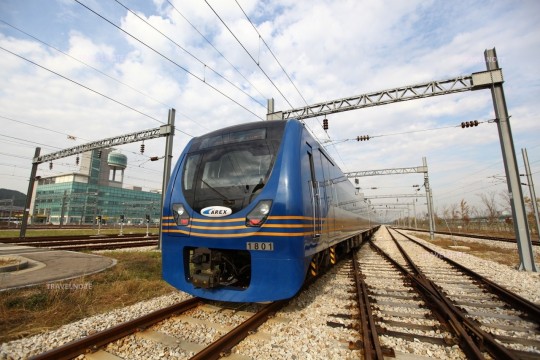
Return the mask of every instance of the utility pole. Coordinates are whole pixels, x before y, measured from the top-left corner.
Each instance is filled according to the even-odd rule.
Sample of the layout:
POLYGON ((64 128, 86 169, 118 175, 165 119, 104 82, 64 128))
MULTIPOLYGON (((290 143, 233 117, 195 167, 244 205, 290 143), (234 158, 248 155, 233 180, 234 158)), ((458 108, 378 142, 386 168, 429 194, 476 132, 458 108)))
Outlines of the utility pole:
MULTIPOLYGON (((26 202, 25 207, 23 210, 23 216, 20 231, 19 237, 24 238, 26 234, 28 220, 31 204, 33 193, 36 174, 39 163, 33 162, 30 175, 28 188, 26 196, 26 202)), ((36 147, 34 157, 35 158, 39 157, 41 149, 40 147, 36 147)))
POLYGON ((165 202, 165 198, 166 194, 171 171, 172 155, 173 142, 175 125, 175 109, 173 108, 169 110, 168 117, 168 134, 166 139, 163 176, 162 185, 161 210, 161 214, 159 230, 159 241, 158 248, 161 249, 162 247, 162 233, 163 211, 163 206, 165 202))
POLYGON ((426 157, 422 157, 423 165, 425 169, 424 176, 424 184, 426 193, 426 197, 428 210, 430 227, 430 240, 434 240, 434 232, 436 231, 434 215, 433 206, 433 202, 432 191, 429 182, 427 163, 426 157))
MULTIPOLYGON (((498 82, 493 81, 490 87, 492 95, 495 114, 505 169, 510 200, 520 261, 519 269, 529 271, 537 271, 534 260, 534 255, 527 222, 526 214, 515 152, 514 147, 510 123, 510 119, 508 113, 503 88, 502 81, 498 82)), ((495 49, 486 49, 484 55, 486 64, 488 71, 500 70, 495 49)))
POLYGON ((539 238, 540 238, 540 222, 538 209, 534 187, 533 180, 528 158, 527 151, 524 147, 521 149, 524 162, 527 180, 528 185, 532 204, 533 212, 535 217, 536 223, 536 227, 539 238))

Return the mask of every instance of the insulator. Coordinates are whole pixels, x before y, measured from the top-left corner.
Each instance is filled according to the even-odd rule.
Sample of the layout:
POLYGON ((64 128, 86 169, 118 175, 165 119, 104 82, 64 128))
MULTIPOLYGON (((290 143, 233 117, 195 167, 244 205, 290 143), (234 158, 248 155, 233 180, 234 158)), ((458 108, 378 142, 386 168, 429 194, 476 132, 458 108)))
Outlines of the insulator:
POLYGON ((144 152, 145 146, 143 142, 140 146, 140 153, 143 154, 144 152))
POLYGON ((466 123, 464 122, 462 122, 461 125, 462 128, 465 128, 466 127, 466 123))
POLYGON ((52 160, 49 164, 49 168, 50 170, 53 168, 53 164, 52 160))
POLYGON ((328 125, 328 119, 324 118, 326 119, 323 119, 323 128, 325 131, 328 130, 329 126, 328 125))
POLYGON ((480 121, 476 120, 474 122, 474 126, 478 126, 479 122, 480 121))
POLYGON ((78 155, 76 158, 76 165, 79 165, 80 159, 78 155))
POLYGON ((102 154, 102 150, 99 150, 98 153, 98 158, 101 158, 102 154))
POLYGON ((357 136, 357 141, 366 141, 370 139, 369 135, 364 135, 366 136, 357 136))

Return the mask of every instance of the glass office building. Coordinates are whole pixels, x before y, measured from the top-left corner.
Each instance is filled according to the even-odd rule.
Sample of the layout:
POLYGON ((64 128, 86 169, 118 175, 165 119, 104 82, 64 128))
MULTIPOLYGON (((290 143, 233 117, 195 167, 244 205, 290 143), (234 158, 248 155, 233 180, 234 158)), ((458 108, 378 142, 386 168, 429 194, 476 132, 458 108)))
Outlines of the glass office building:
POLYGON ((149 216, 150 223, 159 223, 161 212, 161 193, 142 191, 141 187, 124 188, 123 183, 124 171, 127 166, 127 157, 110 149, 101 149, 82 154, 79 172, 38 179, 32 207, 33 211, 32 223, 73 224, 92 224, 99 215, 102 219, 102 223, 118 223, 123 215, 125 224, 143 224, 149 216))

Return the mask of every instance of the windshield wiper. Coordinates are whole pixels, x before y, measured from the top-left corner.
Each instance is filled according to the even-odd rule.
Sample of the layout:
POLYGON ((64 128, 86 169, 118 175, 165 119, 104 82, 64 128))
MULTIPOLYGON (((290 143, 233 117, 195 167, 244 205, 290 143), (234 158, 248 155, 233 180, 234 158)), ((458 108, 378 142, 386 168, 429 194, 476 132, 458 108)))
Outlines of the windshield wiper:
POLYGON ((230 202, 230 199, 213 187, 205 181, 202 179, 201 178, 201 182, 205 184, 207 186, 212 190, 222 197, 227 201, 230 202))
POLYGON ((265 185, 262 178, 261 178, 258 184, 253 188, 252 193, 253 194, 258 190, 264 187, 265 185))

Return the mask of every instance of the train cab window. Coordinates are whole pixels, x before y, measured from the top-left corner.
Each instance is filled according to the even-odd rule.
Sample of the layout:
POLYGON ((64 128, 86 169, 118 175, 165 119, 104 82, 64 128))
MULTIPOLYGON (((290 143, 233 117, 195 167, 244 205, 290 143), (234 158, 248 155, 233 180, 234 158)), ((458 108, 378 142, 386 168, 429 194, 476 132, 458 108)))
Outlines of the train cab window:
POLYGON ((207 148, 196 153, 188 155, 183 172, 183 191, 187 201, 192 208, 198 212, 202 209, 209 206, 227 206, 234 212, 238 211, 247 206, 264 187, 271 172, 279 145, 276 141, 256 140, 224 145, 216 147, 207 148))
POLYGON ((265 180, 272 161, 272 155, 262 149, 258 149, 258 151, 252 151, 255 149, 246 149, 244 150, 235 150, 221 154, 216 157, 208 157, 205 162, 201 182, 201 188, 214 187, 236 186, 240 185, 244 186, 247 190, 265 180))

